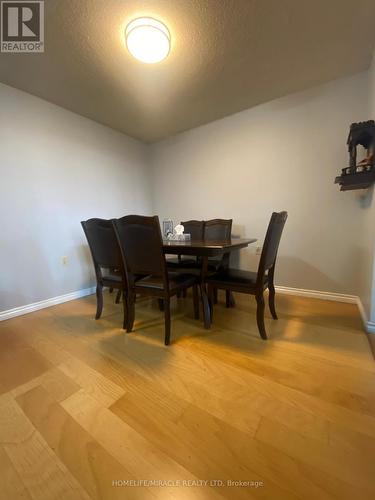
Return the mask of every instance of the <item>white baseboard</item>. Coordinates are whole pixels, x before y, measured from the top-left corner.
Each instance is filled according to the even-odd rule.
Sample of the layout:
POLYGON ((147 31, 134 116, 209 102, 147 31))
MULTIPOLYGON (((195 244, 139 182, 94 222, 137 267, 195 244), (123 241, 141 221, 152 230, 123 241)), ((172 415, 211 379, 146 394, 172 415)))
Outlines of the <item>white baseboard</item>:
POLYGON ((311 298, 315 298, 324 300, 328 300, 347 303, 352 303, 357 304, 363 323, 365 329, 367 333, 375 334, 375 322, 368 321, 366 313, 364 308, 362 302, 358 296, 328 292, 300 289, 288 287, 276 286, 276 291, 283 294, 299 296, 311 298))
POLYGON ((80 290, 34 303, 22 306, 8 310, 0 312, 0 321, 8 320, 9 319, 26 314, 45 308, 60 304, 68 301, 77 299, 95 293, 95 287, 92 287, 80 290))
POLYGON ((315 298, 325 300, 349 303, 357 303, 358 296, 353 295, 343 294, 331 292, 327 292, 312 290, 301 289, 288 287, 279 286, 275 286, 276 291, 283 294, 299 296, 311 298, 315 298))
POLYGON ((357 303, 360 314, 365 328, 366 332, 371 334, 375 334, 375 323, 371 321, 368 320, 367 315, 361 300, 358 296, 357 299, 357 303))

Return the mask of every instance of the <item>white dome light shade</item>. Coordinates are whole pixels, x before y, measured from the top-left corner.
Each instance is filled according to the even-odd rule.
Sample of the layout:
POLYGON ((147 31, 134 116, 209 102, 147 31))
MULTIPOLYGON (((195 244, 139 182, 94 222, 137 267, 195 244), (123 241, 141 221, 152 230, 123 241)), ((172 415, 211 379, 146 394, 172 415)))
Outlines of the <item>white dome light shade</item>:
POLYGON ((145 63, 156 63, 161 61, 166 58, 170 50, 170 34, 166 26, 162 23, 152 18, 137 18, 128 24, 125 32, 127 48, 132 55, 137 59, 145 63))

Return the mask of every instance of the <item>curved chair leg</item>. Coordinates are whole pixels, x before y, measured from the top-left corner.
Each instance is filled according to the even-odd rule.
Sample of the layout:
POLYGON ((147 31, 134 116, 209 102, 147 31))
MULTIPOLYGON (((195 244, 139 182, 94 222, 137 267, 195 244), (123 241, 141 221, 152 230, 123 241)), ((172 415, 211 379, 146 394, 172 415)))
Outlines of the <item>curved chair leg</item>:
POLYGON ((194 313, 194 318, 197 320, 199 320, 199 300, 198 285, 195 284, 193 287, 193 295, 194 313))
MULTIPOLYGON (((127 315, 126 328, 128 333, 132 331, 134 322, 135 314, 135 306, 134 293, 132 292, 128 292, 127 297, 127 315)), ((125 328, 125 323, 124 326, 125 328)))
POLYGON ((98 320, 101 316, 103 308, 103 297, 102 286, 98 284, 97 285, 96 289, 97 305, 97 309, 95 319, 98 320))
POLYGON ((265 304, 264 300, 263 293, 259 295, 256 295, 257 307, 257 323, 259 332, 262 339, 266 340, 267 338, 267 334, 265 329, 264 320, 264 314, 265 304))
POLYGON ((273 284, 270 284, 269 287, 269 308, 273 319, 277 320, 278 318, 275 307, 275 289, 273 284))
POLYGON ((122 290, 120 288, 117 292, 115 302, 117 304, 119 304, 121 299, 122 290))
POLYGON ((170 300, 171 299, 168 298, 164 299, 164 305, 165 325, 165 345, 169 345, 170 343, 170 332, 171 328, 170 307, 170 300))

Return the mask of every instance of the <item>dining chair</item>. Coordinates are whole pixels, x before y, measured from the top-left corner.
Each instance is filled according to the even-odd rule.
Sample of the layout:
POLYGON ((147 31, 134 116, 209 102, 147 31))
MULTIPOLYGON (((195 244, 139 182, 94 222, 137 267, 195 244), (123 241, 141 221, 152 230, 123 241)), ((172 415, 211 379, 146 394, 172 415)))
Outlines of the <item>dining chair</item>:
MULTIPOLYGON (((194 220, 190 220, 188 221, 181 221, 180 224, 184 226, 184 234, 191 234, 191 240, 203 240, 204 236, 204 221, 194 220)), ((199 268, 200 265, 197 258, 179 255, 175 258, 167 259, 167 265, 169 269, 188 268, 199 268)))
POLYGON ((275 307, 275 296, 274 277, 277 254, 280 241, 284 226, 288 215, 286 211, 278 213, 274 212, 271 217, 265 238, 257 272, 252 272, 227 268, 219 271, 215 274, 207 277, 208 293, 212 310, 213 312, 213 292, 214 288, 254 295, 257 303, 257 323, 259 332, 262 339, 267 339, 267 335, 264 323, 264 310, 265 306, 264 297, 264 290, 269 289, 269 309, 274 320, 278 319, 275 307))
POLYGON ((135 311, 134 296, 138 293, 156 297, 162 301, 165 319, 165 345, 169 345, 171 328, 170 313, 170 298, 182 291, 191 287, 193 288, 194 311, 195 319, 199 319, 198 277, 184 273, 168 272, 163 247, 163 243, 158 216, 151 217, 134 215, 129 215, 112 221, 120 247, 129 288, 127 296, 127 321, 125 325, 127 332, 131 332, 134 324, 135 311), (140 273, 148 276, 137 281, 133 278, 140 273))
POLYGON ((232 223, 232 219, 213 219, 205 221, 204 228, 204 239, 209 241, 222 240, 227 240, 231 238, 232 223))
POLYGON ((90 250, 94 266, 97 284, 96 285, 97 309, 95 319, 100 319, 103 308, 103 287, 108 287, 111 289, 116 289, 125 296, 127 288, 125 271, 124 271, 120 249, 118 243, 111 220, 107 220, 98 218, 92 218, 81 222, 90 250))
MULTIPOLYGON (((232 219, 214 219, 205 221, 204 232, 204 239, 209 241, 226 240, 231 239, 232 223, 232 219)), ((208 273, 217 272, 220 268, 228 267, 229 263, 229 255, 224 255, 218 258, 212 258, 208 259, 208 273)), ((234 307, 235 305, 233 294, 228 290, 226 293, 226 307, 234 307)), ((217 289, 214 289, 214 303, 218 303, 218 294, 217 289)))

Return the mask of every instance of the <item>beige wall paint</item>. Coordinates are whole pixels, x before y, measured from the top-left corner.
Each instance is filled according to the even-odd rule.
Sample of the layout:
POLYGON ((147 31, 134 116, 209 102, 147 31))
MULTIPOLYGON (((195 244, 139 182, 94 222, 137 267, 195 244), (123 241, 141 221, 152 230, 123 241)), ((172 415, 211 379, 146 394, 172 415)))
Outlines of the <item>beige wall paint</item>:
MULTIPOLYGON (((375 322, 375 278, 374 273, 375 269, 374 265, 375 251, 375 201, 374 186, 363 193, 362 200, 362 217, 360 221, 362 237, 361 240, 361 251, 362 257, 358 267, 358 279, 359 285, 358 294, 361 300, 368 321, 375 322)), ((367 74, 368 81, 367 104, 367 113, 366 120, 375 119, 375 51, 372 63, 367 74)))
MULTIPOLYGON (((362 287, 360 291, 360 296, 365 309, 366 314, 369 321, 375 322, 375 267, 374 263, 375 255, 375 200, 374 187, 367 194, 366 200, 367 209, 364 214, 363 231, 366 251, 364 260, 362 264, 362 277, 363 275, 362 287)), ((372 64, 369 70, 369 112, 368 119, 375 119, 375 50, 372 64)))
MULTIPOLYGON (((353 122, 368 119, 368 73, 363 73, 353 77, 332 82, 314 89, 282 98, 178 135, 152 146, 154 211, 162 217, 170 216, 175 221, 188 218, 232 217, 234 221, 234 232, 242 236, 256 237, 262 242, 271 211, 285 209, 290 213, 281 245, 276 280, 279 285, 341 293, 358 294, 361 288, 360 263, 368 249, 363 240, 362 220, 369 211, 362 194, 355 192, 342 193, 333 182, 334 178, 348 162, 346 143, 349 125, 353 122)), ((247 269, 256 269, 255 245, 234 258, 234 265, 247 269)))
MULTIPOLYGON (((375 49, 374 52, 372 63, 370 70, 370 102, 371 118, 375 120, 375 49)), ((371 304, 371 308, 369 318, 371 322, 375 323, 375 264, 375 253, 372 268, 372 274, 373 280, 372 285, 371 304)), ((372 237, 372 241, 371 241, 373 250, 375 250, 375 200, 373 196, 372 203, 372 207, 371 214, 369 220, 369 231, 372 237)))
POLYGON ((130 212, 149 213, 151 209, 147 149, 145 145, 122 134, 13 88, 0 84, 0 172, 1 176, 0 191, 1 230, 0 235, 0 311, 42 300, 85 288, 94 284, 92 266, 80 221, 94 216, 107 218, 121 216, 130 212), (68 256, 68 265, 62 266, 61 256, 68 256))

